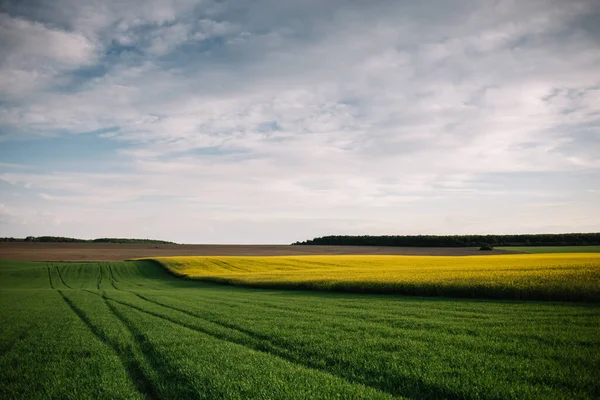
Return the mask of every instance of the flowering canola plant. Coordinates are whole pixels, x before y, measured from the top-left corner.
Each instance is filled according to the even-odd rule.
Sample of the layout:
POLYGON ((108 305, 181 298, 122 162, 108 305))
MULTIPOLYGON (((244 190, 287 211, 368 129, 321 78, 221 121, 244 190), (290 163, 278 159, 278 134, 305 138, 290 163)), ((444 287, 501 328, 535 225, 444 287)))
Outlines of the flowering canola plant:
POLYGON ((420 295, 437 295, 467 297, 484 297, 520 299, 600 301, 600 253, 566 253, 562 254, 534 254, 467 256, 419 256, 373 255, 271 256, 197 256, 151 258, 168 269, 171 273, 184 277, 214 282, 266 288, 299 289, 311 289, 379 293, 398 293, 420 295))

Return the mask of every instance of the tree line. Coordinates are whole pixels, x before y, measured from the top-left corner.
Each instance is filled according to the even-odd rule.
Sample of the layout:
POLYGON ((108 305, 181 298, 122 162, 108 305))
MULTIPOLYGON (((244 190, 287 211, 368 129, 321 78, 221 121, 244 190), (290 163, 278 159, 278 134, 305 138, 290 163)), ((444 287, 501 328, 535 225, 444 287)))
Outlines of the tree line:
POLYGON ((360 236, 338 235, 324 236, 300 242, 293 243, 293 245, 336 245, 359 246, 394 246, 417 247, 472 247, 481 246, 485 244, 493 246, 568 246, 591 245, 600 245, 600 233, 565 233, 561 234, 529 234, 487 235, 388 235, 378 236, 364 235, 360 236))
POLYGON ((89 239, 91 240, 77 238, 54 236, 39 236, 37 237, 31 236, 24 238, 4 237, 0 238, 0 242, 34 242, 57 243, 113 243, 136 244, 176 244, 173 242, 160 240, 129 238, 105 238, 89 239))

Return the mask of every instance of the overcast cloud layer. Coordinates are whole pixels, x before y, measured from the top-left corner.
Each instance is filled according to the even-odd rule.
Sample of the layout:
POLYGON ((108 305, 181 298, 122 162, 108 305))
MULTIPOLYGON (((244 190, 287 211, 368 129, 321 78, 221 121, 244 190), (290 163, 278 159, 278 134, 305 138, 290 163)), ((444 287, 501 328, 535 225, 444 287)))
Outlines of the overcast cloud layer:
POLYGON ((148 1, 20 0, 1 4, 0 22, 0 236, 59 235, 82 237, 122 236, 159 238, 190 243, 285 243, 327 234, 408 234, 600 231, 600 4, 596 1, 341 1, 284 0, 232 1, 148 1))

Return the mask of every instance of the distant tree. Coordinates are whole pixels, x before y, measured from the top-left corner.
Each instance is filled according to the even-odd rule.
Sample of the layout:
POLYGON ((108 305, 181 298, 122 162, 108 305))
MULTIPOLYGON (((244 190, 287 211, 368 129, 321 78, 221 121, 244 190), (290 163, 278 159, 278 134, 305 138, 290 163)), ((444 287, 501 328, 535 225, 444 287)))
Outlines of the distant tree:
POLYGON ((133 244, 174 244, 176 243, 162 240, 126 238, 106 238, 92 239, 90 240, 66 237, 50 236, 41 236, 37 237, 29 236, 25 238, 0 238, 0 242, 33 242, 56 243, 110 243, 133 244))
POLYGON ((484 251, 490 251, 494 249, 492 245, 490 244, 483 244, 479 249, 479 250, 484 251))
POLYGON ((403 236, 397 235, 375 236, 344 236, 340 235, 319 237, 301 242, 294 243, 294 245, 337 245, 360 246, 389 246, 420 247, 479 247, 483 243, 493 246, 566 246, 593 245, 600 245, 600 233, 567 233, 565 234, 530 234, 508 235, 442 235, 438 236, 430 235, 409 235, 403 236))

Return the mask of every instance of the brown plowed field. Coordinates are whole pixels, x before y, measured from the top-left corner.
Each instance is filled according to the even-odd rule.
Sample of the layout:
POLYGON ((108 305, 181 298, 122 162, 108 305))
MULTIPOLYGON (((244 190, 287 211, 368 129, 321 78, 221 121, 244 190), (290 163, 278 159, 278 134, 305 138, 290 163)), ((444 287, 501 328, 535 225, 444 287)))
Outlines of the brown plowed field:
POLYGON ((362 254, 399 255, 454 255, 458 256, 473 255, 510 254, 515 252, 499 250, 489 251, 480 251, 475 248, 433 248, 399 247, 355 246, 302 246, 280 245, 172 245, 89 243, 27 243, 23 242, 11 243, 0 243, 0 259, 9 260, 54 261, 118 261, 135 258, 165 256, 220 255, 244 256, 295 255, 362 254))

